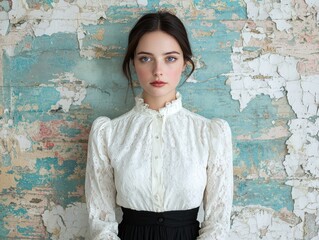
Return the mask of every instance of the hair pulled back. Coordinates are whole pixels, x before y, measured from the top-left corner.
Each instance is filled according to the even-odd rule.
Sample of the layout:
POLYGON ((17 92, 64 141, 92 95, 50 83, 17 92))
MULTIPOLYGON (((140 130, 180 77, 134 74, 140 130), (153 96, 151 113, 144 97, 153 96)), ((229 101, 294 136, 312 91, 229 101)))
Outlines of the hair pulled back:
POLYGON ((181 21, 178 17, 166 11, 161 11, 154 13, 149 13, 142 16, 131 30, 129 34, 128 40, 128 44, 125 56, 123 61, 122 68, 124 74, 127 79, 133 91, 133 84, 130 66, 130 61, 134 59, 134 55, 138 44, 143 35, 146 33, 157 31, 162 31, 172 36, 179 44, 183 53, 184 61, 191 64, 191 70, 187 77, 188 78, 193 72, 195 68, 195 65, 192 59, 192 52, 187 33, 185 27, 181 21))

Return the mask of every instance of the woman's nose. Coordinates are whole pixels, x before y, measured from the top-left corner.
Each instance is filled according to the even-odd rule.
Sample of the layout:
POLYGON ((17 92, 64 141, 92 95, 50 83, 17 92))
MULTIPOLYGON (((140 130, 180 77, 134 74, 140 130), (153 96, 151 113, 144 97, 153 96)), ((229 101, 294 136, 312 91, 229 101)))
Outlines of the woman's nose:
POLYGON ((158 77, 163 75, 163 71, 161 63, 157 62, 154 63, 153 75, 158 77))

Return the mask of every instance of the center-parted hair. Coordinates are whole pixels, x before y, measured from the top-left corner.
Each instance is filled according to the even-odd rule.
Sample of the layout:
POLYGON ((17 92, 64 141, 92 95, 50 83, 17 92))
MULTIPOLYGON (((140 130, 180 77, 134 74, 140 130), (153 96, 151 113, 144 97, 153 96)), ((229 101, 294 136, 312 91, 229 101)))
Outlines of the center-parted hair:
POLYGON ((155 13, 149 13, 142 16, 131 30, 129 34, 128 40, 128 44, 125 56, 123 61, 122 68, 124 74, 128 80, 130 85, 133 91, 133 84, 130 66, 130 61, 134 59, 135 52, 138 44, 140 40, 144 34, 156 31, 162 31, 172 36, 179 44, 183 53, 184 61, 191 64, 191 70, 187 77, 189 77, 193 72, 195 68, 195 65, 192 59, 192 52, 187 33, 185 27, 181 21, 178 17, 168 12, 164 11, 160 11, 155 13))

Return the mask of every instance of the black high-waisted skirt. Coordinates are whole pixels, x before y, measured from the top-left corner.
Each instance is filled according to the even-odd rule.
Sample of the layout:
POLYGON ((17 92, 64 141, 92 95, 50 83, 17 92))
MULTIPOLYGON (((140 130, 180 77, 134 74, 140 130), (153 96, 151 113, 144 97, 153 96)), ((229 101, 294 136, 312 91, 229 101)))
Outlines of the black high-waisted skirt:
POLYGON ((119 233, 118 235, 121 240, 195 240, 199 233, 199 222, 196 220, 199 208, 189 209, 191 210, 174 211, 158 212, 138 211, 125 208, 122 208, 123 214, 123 219, 119 226, 119 233))

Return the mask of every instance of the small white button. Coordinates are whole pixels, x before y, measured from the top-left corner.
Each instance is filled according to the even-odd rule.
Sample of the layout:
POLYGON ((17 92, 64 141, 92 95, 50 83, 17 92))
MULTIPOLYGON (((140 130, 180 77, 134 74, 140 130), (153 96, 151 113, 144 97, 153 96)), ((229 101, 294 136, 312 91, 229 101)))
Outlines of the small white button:
POLYGON ((155 156, 155 159, 158 159, 158 156, 155 156))
POLYGON ((157 139, 159 139, 159 136, 157 135, 154 137, 157 139))
POLYGON ((158 200, 159 198, 158 194, 157 193, 154 197, 155 200, 158 200))

